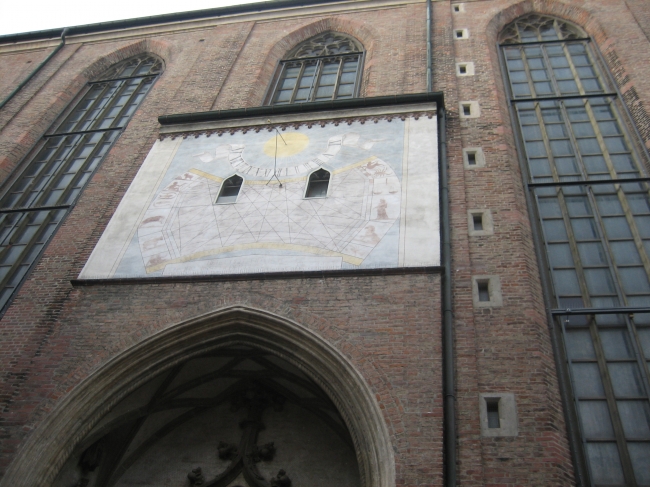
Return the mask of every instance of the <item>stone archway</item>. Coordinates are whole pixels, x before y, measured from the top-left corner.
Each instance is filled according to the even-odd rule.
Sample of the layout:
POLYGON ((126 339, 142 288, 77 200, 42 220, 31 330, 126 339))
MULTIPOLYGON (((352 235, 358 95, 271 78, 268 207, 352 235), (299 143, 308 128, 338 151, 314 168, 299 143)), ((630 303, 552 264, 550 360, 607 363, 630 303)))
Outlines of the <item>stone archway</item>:
MULTIPOLYGON (((273 448, 285 449, 285 464, 288 458, 281 425, 293 421, 325 433, 308 433, 320 437, 332 465, 358 462, 358 476, 349 483, 369 487, 394 486, 394 463, 387 430, 377 404, 365 381, 344 356, 323 339, 296 323, 262 311, 239 307, 232 307, 173 326, 117 356, 70 393, 28 441, 0 485, 66 485, 68 481, 80 482, 79 473, 86 472, 86 479, 94 482, 100 471, 102 442, 110 450, 127 436, 145 426, 151 434, 143 440, 149 444, 122 445, 122 459, 104 470, 102 485, 120 485, 120 480, 138 464, 147 464, 146 456, 157 441, 183 436, 183 423, 192 431, 200 431, 201 416, 219 411, 220 419, 231 412, 236 418, 229 425, 248 422, 268 423, 268 430, 260 435, 260 427, 231 428, 218 439, 215 434, 204 444, 211 445, 213 463, 202 473, 204 486, 222 487, 247 483, 251 487, 288 485, 282 474, 268 469, 286 468, 273 460, 267 440, 278 441, 273 448), (210 390, 207 394, 188 393, 201 389, 210 390), (161 414, 166 407, 167 420, 160 422, 161 414), (159 418, 147 426, 153 412, 159 418), (279 403, 286 404, 285 413, 280 412, 279 403), (286 422, 277 421, 283 413, 286 422)), ((183 471, 181 478, 169 485, 192 485, 185 468, 195 459, 189 459, 174 472, 183 471)), ((342 478, 351 479, 348 466, 348 474, 330 477, 332 481, 342 478)), ((294 478, 309 478, 303 473, 293 472, 294 478)), ((194 485, 201 485, 200 479, 195 471, 194 485)), ((285 477, 293 474, 288 467, 285 477)))

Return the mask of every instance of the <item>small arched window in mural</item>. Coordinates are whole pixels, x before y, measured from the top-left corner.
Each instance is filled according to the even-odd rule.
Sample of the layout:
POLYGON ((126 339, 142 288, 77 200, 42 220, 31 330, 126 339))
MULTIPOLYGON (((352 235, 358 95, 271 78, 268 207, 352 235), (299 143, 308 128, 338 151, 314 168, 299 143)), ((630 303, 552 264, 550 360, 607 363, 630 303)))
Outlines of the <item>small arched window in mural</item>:
POLYGON ((328 189, 330 178, 330 173, 324 169, 320 169, 310 175, 308 184, 305 196, 307 198, 323 198, 327 196, 328 189))
POLYGON ((271 98, 271 104, 275 105, 352 98, 358 95, 359 81, 363 52, 363 48, 359 42, 348 36, 333 32, 327 32, 311 38, 294 48, 281 63, 281 72, 271 98))
POLYGON ((224 204, 235 203, 243 183, 243 179, 240 176, 234 175, 223 182, 221 190, 216 202, 218 204, 224 204))

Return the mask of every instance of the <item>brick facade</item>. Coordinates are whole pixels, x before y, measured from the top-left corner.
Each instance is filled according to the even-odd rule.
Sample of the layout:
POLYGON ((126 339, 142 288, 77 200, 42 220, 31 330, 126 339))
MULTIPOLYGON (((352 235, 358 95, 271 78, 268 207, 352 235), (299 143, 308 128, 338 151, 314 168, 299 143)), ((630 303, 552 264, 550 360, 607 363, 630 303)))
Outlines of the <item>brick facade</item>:
MULTIPOLYGON (((367 49, 360 93, 365 97, 418 93, 426 90, 426 3, 360 2, 309 6, 68 37, 66 46, 0 111, 0 178, 8 181, 89 80, 115 62, 146 51, 163 58, 165 69, 0 320, 0 473, 25 452, 24 445, 63 398, 116 356, 145 339, 186 320, 233 305, 268 311, 302 324, 332 344, 357 368, 375 395, 389 432, 395 457, 395 486, 443 486, 443 426, 441 278, 439 271, 308 275, 123 283, 73 284, 159 133, 158 115, 261 106, 281 57, 298 42, 330 29, 355 36, 367 49)), ((574 472, 525 195, 497 52, 496 36, 504 25, 526 12, 535 11, 573 21, 591 34, 615 78, 646 145, 650 148, 650 123, 646 106, 650 97, 650 21, 643 2, 630 0, 485 0, 465 1, 461 12, 452 11, 457 2, 433 1, 433 90, 445 93, 447 124, 451 224, 458 454, 458 486, 520 486, 575 485, 574 472), (518 437, 482 437, 479 419, 479 393, 514 393, 518 418, 518 437), (472 298, 472 275, 499 276, 503 301, 500 307, 474 308, 472 298), (467 211, 473 209, 490 209, 494 225, 493 236, 469 236, 467 211), (465 169, 462 156, 463 147, 482 147, 486 167, 465 169), (479 101, 480 118, 460 119, 457 107, 462 101, 479 101), (474 62, 475 76, 456 77, 457 62, 474 62), (467 40, 454 40, 452 30, 467 28, 467 40)), ((4 97, 58 44, 57 40, 11 44, 0 41, 0 97, 4 97)))

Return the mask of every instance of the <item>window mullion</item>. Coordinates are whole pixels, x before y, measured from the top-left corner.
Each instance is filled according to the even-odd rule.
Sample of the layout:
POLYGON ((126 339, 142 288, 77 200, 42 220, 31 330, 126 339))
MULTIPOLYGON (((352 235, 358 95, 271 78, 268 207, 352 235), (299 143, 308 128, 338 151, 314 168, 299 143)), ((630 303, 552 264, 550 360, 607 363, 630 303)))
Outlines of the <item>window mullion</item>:
MULTIPOLYGON (((568 213, 565 198, 561 188, 556 188, 556 195, 561 212, 563 221, 567 232, 568 240, 583 301, 586 306, 591 306, 589 293, 586 284, 586 280, 579 253, 576 240, 571 223, 571 218, 568 213)), ((546 130, 546 126, 541 111, 540 103, 535 103, 535 110, 540 127, 543 141, 551 170, 552 176, 555 181, 559 181, 559 177, 553 154, 550 145, 550 138, 546 130)), ((555 273, 549 258, 548 264, 551 268, 551 276, 555 273)), ((560 296, 554 289, 557 303, 560 303, 560 296)), ((536 193, 536 200, 538 201, 539 197, 536 193)))
POLYGON ((581 175, 583 180, 587 181, 589 179, 587 173, 586 166, 583 161, 582 156, 576 136, 573 130, 573 126, 566 109, 566 105, 562 100, 558 104, 561 113, 566 125, 568 137, 570 141, 578 166, 581 175))
POLYGON ((339 60, 339 65, 335 82, 333 89, 332 96, 332 100, 336 99, 338 95, 338 91, 340 83, 340 79, 342 75, 343 67, 345 63, 344 59, 342 56, 339 60))
MULTIPOLYGON (((575 411, 577 419, 577 425, 579 436, 583 451, 586 452, 586 437, 583 424, 580 411, 579 400, 577 396, 575 386, 576 380, 573 366, 574 360, 569 352, 567 344, 567 337, 566 324, 569 323, 569 315, 564 320, 562 316, 556 316, 560 323, 562 345, 564 348, 564 353, 566 360, 571 392, 569 395, 575 411)), ((585 453, 582 457, 584 463, 589 463, 589 456, 585 453)), ((589 485, 594 485, 591 481, 589 485)))
POLYGON ((638 170, 640 176, 648 175, 648 170, 641 161, 646 160, 645 155, 642 156, 639 150, 639 145, 633 141, 630 135, 628 125, 626 122, 627 117, 623 117, 617 104, 620 102, 624 103, 617 95, 616 98, 610 100, 609 105, 613 111, 625 141, 633 157, 634 163, 638 170))
POLYGON ((22 206, 33 208, 39 206, 36 203, 43 193, 50 185, 53 177, 57 174, 61 166, 69 159, 71 154, 75 154, 79 148, 79 144, 83 137, 82 135, 77 135, 73 136, 62 136, 64 139, 62 143, 50 160, 32 180, 28 187, 23 189, 23 193, 18 202, 22 206), (40 190, 32 193, 32 188, 40 182, 42 178, 47 178, 40 190), (50 176, 45 176, 48 172, 50 176), (61 156, 61 159, 56 159, 61 156))
POLYGON ((279 95, 278 87, 280 83, 284 78, 285 73, 287 68, 286 67, 287 63, 280 62, 280 72, 277 76, 273 88, 265 97, 267 104, 275 104, 276 99, 279 95))
MULTIPOLYGON (((98 121, 102 119, 107 107, 113 103, 118 95, 119 92, 124 83, 123 81, 119 82, 111 82, 107 83, 107 88, 97 100, 92 109, 97 109, 97 111, 92 118, 86 118, 83 122, 88 124, 86 129, 95 129, 98 121), (109 96, 105 101, 104 96, 109 96)), ((90 111, 86 113, 93 113, 90 111)))
POLYGON ((318 59, 317 64, 312 81, 312 83, 308 99, 309 101, 313 101, 317 93, 318 89, 320 85, 320 80, 324 64, 325 59, 318 59))
MULTIPOLYGON (((643 241, 639 233, 625 194, 620 183, 614 185, 618 199, 622 206, 626 220, 628 224, 645 270, 646 274, 650 276, 650 260, 645 251, 643 241)), ((589 100, 585 100, 585 108, 597 138, 599 145, 612 179, 617 179, 617 174, 606 145, 599 128, 597 120, 590 105, 589 100)), ((618 283, 621 282, 617 267, 612 264, 618 283)), ((612 251, 609 245, 609 239, 606 239, 608 250, 608 257, 613 255, 612 251)), ((622 302, 627 304, 627 297, 621 292, 624 298, 622 302)))
POLYGON ((75 158, 80 151, 83 150, 83 142, 86 136, 84 135, 80 135, 72 137, 76 137, 70 150, 66 155, 54 168, 51 172, 46 182, 36 194, 33 198, 29 206, 35 208, 42 205, 38 204, 39 200, 50 190, 53 183, 57 178, 61 172, 62 168, 71 160, 75 158))
POLYGON ((546 125, 544 121, 541 107, 539 102, 535 102, 535 110, 536 114, 539 124, 546 153, 548 158, 552 176, 554 181, 560 182, 560 178, 558 173, 554 155, 553 156, 552 149, 550 143, 550 137, 547 132, 546 125))
MULTIPOLYGON (((119 121, 123 115, 129 108, 131 100, 138 95, 139 91, 143 89, 143 80, 141 80, 135 87, 133 91, 117 114, 116 113, 113 120, 111 123, 110 127, 114 128, 119 121)), ((128 82, 129 81, 125 81, 122 89, 116 98, 114 103, 111 108, 115 107, 116 104, 119 99, 129 87, 128 82)), ((127 121, 124 125, 126 125, 127 121)))
POLYGON ((355 74, 355 87, 353 91, 353 96, 358 97, 360 93, 361 83, 362 79, 361 79, 363 71, 362 67, 365 62, 365 53, 357 54, 357 62, 355 74))
MULTIPOLYGON (((530 72, 530 68, 528 63, 528 59, 526 55, 524 47, 520 47, 521 58, 523 63, 525 73, 526 73, 527 80, 529 87, 530 93, 536 97, 537 97, 537 93, 535 89, 533 80, 530 72)), ((537 102, 536 107, 539 106, 537 102)), ((510 76, 510 73, 507 74, 510 76)))
POLYGON ((556 96, 561 96, 561 92, 556 78, 555 73, 546 49, 545 45, 538 45, 542 53, 542 57, 546 65, 548 74, 550 78, 551 83, 554 89, 556 96))
POLYGON ((632 315, 626 316, 626 321, 628 324, 628 329, 633 339, 633 344, 636 361, 640 364, 641 370, 645 380, 646 392, 648 401, 650 404, 650 361, 645 358, 644 352, 640 344, 642 343, 637 330, 637 326, 632 315))
MULTIPOLYGON (((132 106, 132 102, 138 98, 141 94, 143 99, 152 87, 155 80, 155 77, 148 76, 141 79, 136 88, 129 98, 124 108, 116 118, 116 122, 120 120, 125 112, 132 106)), ((139 107, 139 103, 137 103, 134 110, 128 117, 123 124, 118 124, 118 127, 114 124, 113 128, 125 127, 133 116, 139 107)))
MULTIPOLYGON (((623 189, 622 184, 616 184, 615 186, 618 197, 621 204, 635 244, 647 276, 650 276, 650 256, 647 255, 642 238, 639 232, 626 196, 623 189)), ((647 195, 647 190, 643 194, 647 195)))
MULTIPOLYGON (((22 233, 29 224, 29 212, 25 212, 19 219, 19 223, 13 226, 13 231, 8 235, 11 235, 8 246, 0 253, 0 260, 10 251, 14 244, 12 241, 13 240, 22 233)), ((34 245, 41 234, 41 230, 47 226, 52 219, 52 212, 57 210, 49 210, 46 218, 38 225, 38 229, 25 245, 23 251, 20 256, 24 256, 34 245)), ((4 277, 0 282, 0 289, 4 289, 8 284, 9 282, 20 269, 24 263, 22 260, 19 264, 13 264, 10 271, 4 277)))
MULTIPOLYGON (((567 233, 569 246, 570 248, 579 284, 583 302, 586 307, 591 307, 591 297, 586 283, 587 281, 579 252, 577 240, 571 222, 572 219, 568 213, 568 211, 564 194, 561 188, 558 188, 556 193, 558 198, 558 202, 561 210, 563 220, 567 233)), ((560 297, 556 290, 556 298, 559 304, 560 302, 560 297)))
POLYGON ((587 192, 592 209, 593 215, 604 250, 605 259, 610 270, 610 274, 614 279, 613 283, 619 300, 619 305, 627 306, 627 301, 621 285, 621 279, 617 267, 612 259, 613 254, 608 237, 603 226, 603 220, 598 207, 596 199, 591 186, 587 186, 587 192))
POLYGON ((574 63, 570 52, 569 52, 566 42, 562 46, 562 48, 564 53, 577 86, 579 94, 583 95, 587 93, 586 92, 583 85, 576 67, 574 63))
MULTIPOLYGON (((295 99, 300 88, 300 86, 306 66, 306 64, 304 61, 300 63, 300 70, 297 77, 296 82, 293 89, 292 94, 289 101, 290 104, 294 103, 295 99)), ((288 63, 284 65, 285 73, 287 68, 288 64, 288 63)))
POLYGON ((596 118, 593 112, 589 99, 585 99, 584 103, 585 109, 594 130, 601 152, 602 153, 609 171, 611 179, 617 179, 617 174, 608 149, 606 145, 596 118))
POLYGON ((637 485, 635 478, 631 461, 628 453, 623 426, 621 422, 615 395, 612 385, 611 379, 599 334, 595 316, 589 316, 589 327, 592 340, 594 347, 608 406, 619 454, 626 485, 630 487, 636 487, 637 485))
MULTIPOLYGON (((106 114, 115 106, 122 95, 130 86, 126 81, 121 81, 108 103, 102 108, 98 115, 93 122, 92 125, 101 125, 107 118, 106 114)), ((118 116, 115 116, 109 127, 113 129, 113 125, 118 122, 118 116)), ((122 111, 120 109, 120 114, 122 111)))
MULTIPOLYGON (((82 117, 75 123, 71 130, 66 130, 66 132, 80 132, 79 127, 84 125, 88 120, 88 116, 99 106, 109 90, 112 88, 110 82, 105 82, 103 89, 98 94, 90 107, 86 108, 82 117)), ((68 116, 63 122, 53 133, 55 135, 59 132, 60 128, 68 123, 68 116)), ((69 116, 74 116, 76 107, 75 107, 69 116)), ((82 102, 89 93, 90 89, 84 96, 81 101, 82 102)), ((88 126, 90 128, 93 124, 93 120, 91 120, 88 126)))
MULTIPOLYGON (((98 141, 94 142, 94 146, 86 157, 81 167, 74 173, 71 180, 64 189, 57 201, 63 202, 66 201, 67 197, 75 188, 76 184, 85 173, 90 162, 94 159, 107 137, 108 132, 104 132, 98 141)), ((61 170, 59 177, 64 175, 65 173, 61 170)), ((70 158, 65 162, 71 162, 70 158)), ((82 142, 81 147, 86 145, 82 142)))
MULTIPOLYGON (((48 162, 43 164, 43 166, 38 173, 32 176, 31 181, 27 186, 22 189, 22 193, 13 204, 6 208, 25 207, 32 206, 24 203, 29 199, 27 196, 36 183, 47 171, 51 165, 51 161, 55 160, 66 148, 66 137, 62 137, 60 144, 56 148, 54 152, 50 157, 48 162)), ((26 178, 26 174, 32 165, 28 165, 21 174, 7 189, 2 196, 2 200, 13 194, 12 191, 16 185, 17 185, 26 178)), ((36 154, 32 161, 36 160, 47 147, 49 140, 45 140, 45 142, 36 154)))

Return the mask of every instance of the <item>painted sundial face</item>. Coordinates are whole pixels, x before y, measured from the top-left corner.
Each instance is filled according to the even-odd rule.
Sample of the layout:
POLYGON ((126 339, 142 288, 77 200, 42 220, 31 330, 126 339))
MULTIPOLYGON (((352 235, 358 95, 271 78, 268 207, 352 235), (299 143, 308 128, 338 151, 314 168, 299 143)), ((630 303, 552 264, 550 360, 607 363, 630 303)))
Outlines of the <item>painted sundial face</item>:
POLYGON ((279 133, 270 139, 264 144, 263 151, 265 155, 279 159, 283 161, 303 152, 309 145, 310 141, 308 136, 299 132, 290 132, 283 134, 279 133))
MULTIPOLYGON (((228 159, 233 167, 245 176, 262 175, 262 177, 271 176, 275 167, 279 175, 291 169, 291 173, 305 173, 322 164, 329 158, 323 157, 322 153, 328 150, 328 140, 315 140, 303 131, 274 131, 265 133, 266 137, 259 137, 264 134, 260 132, 256 137, 247 138, 244 144, 228 144, 228 147, 221 146, 217 151, 216 155, 223 154, 224 149, 228 150, 228 159), (317 158, 321 159, 314 164, 307 163, 317 158), (264 172, 256 171, 261 168, 264 172), (248 170, 249 165, 252 169, 248 170)), ((224 143, 229 140, 221 138, 224 143)))
POLYGON ((436 119, 431 117, 411 118, 404 120, 367 120, 283 127, 256 127, 177 138, 165 138, 152 149, 101 241, 84 271, 89 276, 130 276, 181 275, 401 266, 439 265, 439 257, 435 231, 437 211, 436 119), (309 174, 322 168, 331 173, 327 196, 323 198, 305 198, 309 174), (236 202, 217 204, 224 180, 235 174, 244 179, 236 202), (406 198, 407 191, 413 191, 414 198, 406 198))
MULTIPOLYGON (((264 138, 261 133, 248 138, 242 144, 240 139, 236 139, 231 143, 223 143, 216 147, 214 154, 206 153, 200 155, 202 162, 210 162, 213 158, 219 160, 226 159, 235 171, 245 177, 253 177, 270 178, 275 176, 299 176, 312 171, 328 163, 338 154, 345 142, 345 135, 339 134, 327 137, 317 137, 315 141, 306 132, 308 128, 301 131, 285 131, 273 130, 264 138)), ((227 138, 222 141, 228 142, 227 138)))

